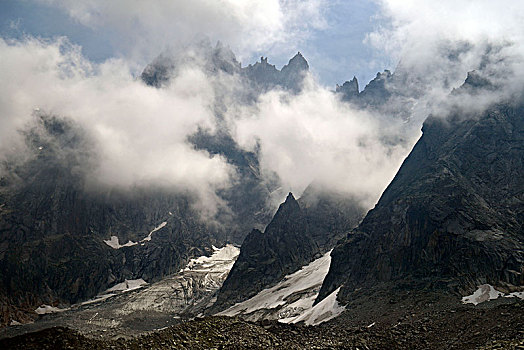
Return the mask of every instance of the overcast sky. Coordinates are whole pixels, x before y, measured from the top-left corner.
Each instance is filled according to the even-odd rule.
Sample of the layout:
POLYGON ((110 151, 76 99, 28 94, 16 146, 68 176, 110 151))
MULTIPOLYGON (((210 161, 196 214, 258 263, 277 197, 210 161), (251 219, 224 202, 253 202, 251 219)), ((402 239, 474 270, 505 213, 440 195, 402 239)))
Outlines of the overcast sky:
MULTIPOLYGON (((137 55, 132 49, 135 40, 141 51, 139 65, 156 56, 163 47, 176 45, 181 36, 208 35, 213 39, 219 39, 230 45, 244 65, 253 63, 263 55, 279 68, 299 50, 304 54, 314 73, 324 85, 333 87, 337 83, 342 83, 356 75, 363 86, 379 71, 394 68, 386 57, 365 42, 366 35, 378 27, 378 5, 369 0, 247 1, 243 3, 262 3, 264 8, 246 8, 248 19, 256 23, 257 11, 267 24, 249 26, 243 23, 235 27, 239 18, 233 18, 231 28, 240 32, 239 36, 245 35, 244 42, 222 28, 230 24, 221 20, 221 15, 207 10, 219 3, 230 3, 232 12, 240 1, 173 1, 179 3, 195 4, 191 10, 165 6, 165 16, 170 18, 158 20, 146 11, 153 12, 155 6, 161 7, 163 1, 152 1, 149 9, 141 9, 135 0, 128 1, 129 6, 123 5, 121 9, 105 8, 101 5, 86 6, 76 5, 76 1, 60 0, 0 0, 0 30, 2 38, 18 38, 27 35, 49 38, 65 35, 72 42, 81 46, 83 54, 91 60, 99 62, 111 57, 137 55), (173 24, 185 13, 196 18, 196 23, 187 23, 187 32, 173 24), (131 28, 122 23, 124 16, 129 16, 136 24, 131 28), (160 27, 162 32, 147 28, 142 32, 136 29, 148 25, 160 27), (268 40, 254 39, 253 30, 268 40), (133 17, 143 17, 145 25, 133 17), (281 6, 280 11, 271 8, 276 4, 281 6), (143 33, 148 47, 139 37, 143 33), (136 6, 136 12, 131 12, 128 7, 136 6), (169 30, 180 34, 165 35, 169 30), (246 46, 245 41, 254 44, 246 46), (199 25, 198 20, 205 22, 199 25), (215 38, 222 34, 223 38, 215 38)), ((95 3, 99 1, 88 1, 82 3, 95 3)))

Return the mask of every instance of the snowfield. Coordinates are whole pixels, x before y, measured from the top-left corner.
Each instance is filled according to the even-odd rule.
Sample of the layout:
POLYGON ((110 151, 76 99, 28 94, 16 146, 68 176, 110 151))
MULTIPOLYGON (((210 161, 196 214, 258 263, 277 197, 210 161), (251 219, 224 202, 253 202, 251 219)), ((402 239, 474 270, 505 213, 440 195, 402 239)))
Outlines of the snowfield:
MULTIPOLYGON (((105 243, 109 246, 114 249, 120 249, 124 247, 128 247, 133 246, 138 244, 138 242, 134 242, 130 240, 126 243, 122 245, 119 242, 119 238, 116 236, 111 236, 109 240, 104 240, 104 244, 105 243)), ((161 229, 167 225, 167 222, 164 221, 159 225, 152 230, 147 236, 140 241, 143 246, 147 241, 151 241, 152 237, 152 234, 161 229)))
POLYGON ((324 279, 328 272, 331 260, 330 251, 320 258, 305 266, 300 270, 287 276, 275 286, 265 289, 250 299, 234 305, 228 309, 216 315, 233 316, 241 315, 250 320, 275 319, 285 323, 294 323, 302 321, 309 325, 315 325, 328 320, 338 315, 344 310, 344 306, 339 306, 336 300, 338 289, 321 302, 313 307, 313 303, 318 295, 324 279))
POLYGON ((167 222, 163 221, 165 222, 163 222, 152 230, 145 238, 140 241, 142 242, 151 241, 152 237, 152 234, 157 231, 161 229, 167 225, 167 222))

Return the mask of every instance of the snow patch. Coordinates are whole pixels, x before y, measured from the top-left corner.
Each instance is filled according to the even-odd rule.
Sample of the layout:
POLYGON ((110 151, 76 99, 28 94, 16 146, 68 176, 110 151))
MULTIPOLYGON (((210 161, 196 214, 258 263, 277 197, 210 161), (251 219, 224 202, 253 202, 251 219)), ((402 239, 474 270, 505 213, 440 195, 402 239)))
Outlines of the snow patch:
POLYGON ((48 305, 43 304, 41 306, 34 310, 36 313, 40 315, 54 313, 62 312, 68 310, 66 307, 66 309, 62 309, 57 307, 55 307, 48 305))
POLYGON ((524 292, 513 292, 506 295, 504 296, 507 297, 515 297, 521 299, 523 299, 524 301, 524 292))
POLYGON ((148 236, 141 240, 141 242, 150 241, 151 241, 152 237, 152 234, 157 231, 161 229, 167 225, 167 222, 163 221, 165 222, 163 222, 152 230, 148 235, 148 236))
POLYGON ((113 292, 126 292, 134 290, 142 287, 148 284, 147 282, 142 279, 130 280, 126 280, 123 282, 119 283, 105 291, 104 294, 107 294, 113 292))
POLYGON ((136 245, 137 244, 139 243, 135 242, 129 241, 123 245, 120 245, 119 240, 117 236, 111 236, 110 240, 104 240, 104 244, 105 243, 109 246, 114 249, 119 249, 123 247, 127 247, 136 245))
POLYGON ((340 287, 308 311, 290 321, 290 323, 295 323, 299 322, 304 321, 306 325, 317 325, 321 323, 329 320, 341 314, 345 310, 345 306, 341 306, 336 299, 339 291, 340 287))
POLYGON ((124 293, 138 289, 139 289, 149 284, 142 279, 130 280, 124 280, 126 281, 117 284, 98 295, 94 298, 80 303, 80 305, 86 305, 100 302, 119 294, 124 293))
POLYGON ((510 293, 505 295, 505 294, 495 289, 492 285, 485 284, 479 286, 477 290, 471 295, 463 297, 462 302, 466 304, 468 303, 476 305, 483 302, 496 299, 501 296, 508 297, 514 297, 524 299, 524 292, 516 292, 510 293))
POLYGON ((328 272, 331 260, 330 251, 325 255, 305 266, 300 270, 287 276, 275 286, 263 290, 253 297, 243 302, 234 305, 228 309, 217 314, 219 315, 232 316, 241 315, 248 315, 260 311, 273 310, 273 312, 265 313, 265 317, 271 316, 284 323, 297 322, 296 319, 312 309, 314 301, 317 297, 323 281, 328 272))
MULTIPOLYGON (((94 299, 87 300, 79 304, 82 305, 87 305, 103 301, 107 299, 116 295, 118 295, 114 293, 109 293, 111 294, 106 294, 96 296, 94 299)), ((77 306, 77 304, 76 304, 73 306, 77 306)))

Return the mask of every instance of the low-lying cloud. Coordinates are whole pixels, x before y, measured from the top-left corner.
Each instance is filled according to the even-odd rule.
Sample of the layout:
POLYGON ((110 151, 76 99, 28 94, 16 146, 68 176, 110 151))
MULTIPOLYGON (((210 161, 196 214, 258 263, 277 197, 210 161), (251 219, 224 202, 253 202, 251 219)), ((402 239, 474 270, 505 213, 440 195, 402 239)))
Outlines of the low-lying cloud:
POLYGON ((362 202, 364 206, 371 207, 377 200, 383 190, 393 178, 401 163, 420 134, 418 126, 408 131, 401 120, 357 109, 349 104, 341 102, 335 94, 310 80, 303 92, 295 96, 281 91, 272 91, 262 96, 255 108, 244 110, 242 116, 234 122, 236 138, 240 145, 248 149, 260 145, 262 171, 278 174, 285 192, 291 190, 297 195, 301 195, 302 191, 313 182, 331 190, 353 196, 362 202), (395 137, 398 141, 394 143, 387 142, 395 137))
POLYGON ((382 25, 367 36, 367 42, 378 50, 386 52, 394 62, 400 62, 398 70, 409 74, 411 78, 421 84, 425 94, 422 99, 437 105, 447 98, 450 90, 461 85, 469 71, 476 70, 502 88, 498 93, 507 97, 520 90, 523 79, 524 55, 524 33, 522 29, 522 20, 524 16, 524 3, 510 0, 495 1, 483 0, 478 1, 458 0, 430 1, 377 0, 381 9, 382 25))
POLYGON ((81 56, 78 49, 62 41, 47 43, 32 38, 22 42, 9 43, 0 39, 0 79, 3 83, 0 93, 0 148, 7 151, 17 140, 17 130, 23 129, 30 122, 35 108, 43 112, 73 119, 93 138, 97 148, 98 166, 90 172, 103 184, 123 188, 138 184, 157 184, 191 191, 208 200, 213 198, 217 189, 227 187, 235 172, 220 156, 211 156, 207 152, 195 150, 186 140, 187 136, 202 128, 212 129, 214 125, 214 116, 210 107, 214 99, 214 90, 209 78, 197 67, 185 67, 167 88, 161 89, 150 87, 133 77, 125 60, 111 60, 99 65, 93 65, 81 56))
POLYGON ((227 100, 228 107, 223 114, 229 129, 240 146, 249 151, 258 146, 262 173, 269 179, 276 174, 281 182, 283 194, 291 190, 298 196, 313 180, 333 190, 357 196, 366 206, 371 206, 394 175, 418 134, 413 132, 407 137, 401 121, 362 111, 340 101, 337 96, 308 77, 303 92, 297 95, 276 90, 263 94, 255 104, 245 105, 235 98, 236 91, 241 85, 240 78, 226 74, 210 75, 193 61, 177 69, 177 75, 164 87, 159 89, 148 86, 131 75, 127 62, 118 58, 96 65, 82 58, 79 49, 63 40, 44 42, 33 38, 22 42, 0 41, 0 78, 5 82, 0 95, 1 130, 0 147, 5 151, 13 143, 13 135, 29 123, 34 107, 48 113, 73 119, 92 137, 97 147, 97 164, 89 173, 103 185, 124 188, 136 185, 156 184, 190 191, 197 194, 211 213, 221 204, 216 191, 230 187, 237 175, 236 169, 223 158, 194 148, 187 138, 201 128, 212 134, 217 126, 215 111, 217 95, 221 101, 227 100), (404 142, 389 144, 387 139, 404 137, 404 142))
POLYGON ((111 28, 121 40, 123 57, 98 64, 86 60, 79 49, 64 39, 45 41, 31 38, 21 41, 0 40, 0 149, 5 155, 19 139, 17 132, 31 122, 33 108, 75 120, 92 137, 97 147, 97 163, 90 174, 105 186, 129 187, 139 184, 158 184, 196 193, 211 214, 222 204, 216 193, 232 185, 238 175, 236 169, 223 158, 194 148, 187 139, 198 130, 214 131, 218 126, 216 113, 217 99, 221 105, 221 116, 235 140, 246 150, 257 150, 263 175, 269 179, 278 176, 284 193, 291 190, 298 196, 313 180, 332 190, 355 196, 370 208, 393 177, 419 135, 422 122, 429 113, 446 114, 450 92, 462 84, 468 71, 477 70, 505 88, 494 93, 456 100, 468 109, 479 108, 520 89, 523 81, 524 33, 520 30, 524 7, 512 1, 493 3, 489 1, 420 1, 380 0, 384 26, 368 35, 367 41, 400 62, 396 74, 404 78, 402 90, 418 92, 390 103, 408 114, 400 118, 388 114, 387 108, 365 110, 339 100, 337 95, 308 76, 302 93, 294 94, 277 90, 269 91, 247 106, 235 97, 242 83, 239 76, 224 74, 210 74, 194 59, 176 68, 177 73, 166 86, 158 89, 145 84, 130 73, 136 70, 136 57, 155 56, 168 45, 180 47, 200 33, 230 44, 244 55, 279 46, 288 49, 307 37, 309 29, 326 25, 322 15, 323 0, 255 1, 240 2, 229 0, 213 3, 203 0, 187 3, 158 0, 151 2, 39 0, 64 9, 81 23, 98 29, 111 28))

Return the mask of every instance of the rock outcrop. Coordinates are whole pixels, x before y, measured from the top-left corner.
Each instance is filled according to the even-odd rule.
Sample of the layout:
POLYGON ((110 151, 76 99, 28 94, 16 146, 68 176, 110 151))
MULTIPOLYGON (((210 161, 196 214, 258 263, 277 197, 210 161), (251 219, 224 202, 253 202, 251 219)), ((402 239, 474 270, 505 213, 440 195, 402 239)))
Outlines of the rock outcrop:
POLYGON ((311 185, 297 202, 290 192, 283 204, 281 204, 273 219, 264 232, 255 229, 247 236, 242 244, 239 257, 219 292, 215 304, 210 312, 218 312, 236 303, 249 299, 265 288, 271 287, 288 275, 298 270, 331 249, 348 231, 357 225, 366 210, 355 200, 323 190, 315 185, 311 185))
POLYGON ((373 286, 383 282, 405 280, 434 288, 440 287, 454 291, 473 291, 477 285, 486 283, 509 288, 524 284, 524 144, 524 105, 516 103, 501 103, 491 107, 481 114, 465 116, 459 108, 447 118, 429 117, 423 125, 423 134, 378 202, 354 231, 333 250, 331 268, 325 280, 317 302, 342 285, 338 298, 342 301, 349 301, 352 290, 373 286))
POLYGON ((285 202, 281 204, 273 219, 263 232, 255 229, 247 235, 241 247, 239 256, 218 294, 216 303, 213 311, 217 311, 253 296, 265 288, 275 284, 286 275, 296 271, 302 266, 310 262, 315 258, 320 257, 320 249, 309 233, 306 221, 298 203, 290 192, 285 202))
POLYGON ((241 74, 247 79, 247 83, 251 86, 258 92, 265 92, 275 88, 278 88, 297 93, 301 91, 303 86, 303 81, 309 70, 309 66, 302 54, 299 52, 292 58, 291 58, 287 65, 283 66, 281 70, 278 70, 275 66, 268 63, 268 58, 261 57, 261 61, 243 68, 242 67, 241 74))
POLYGON ((177 76, 181 67, 193 66, 198 67, 208 75, 214 75, 218 73, 223 73, 240 77, 240 82, 250 91, 245 91, 249 100, 260 94, 276 88, 285 90, 296 94, 302 90, 304 79, 309 71, 309 66, 303 55, 299 52, 285 65, 280 70, 274 65, 269 63, 267 57, 261 57, 259 62, 242 67, 229 47, 225 46, 219 42, 213 47, 208 39, 193 43, 187 47, 183 53, 165 52, 160 55, 145 67, 140 77, 142 81, 148 85, 159 88, 168 84, 172 78, 177 76))

